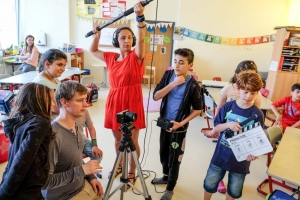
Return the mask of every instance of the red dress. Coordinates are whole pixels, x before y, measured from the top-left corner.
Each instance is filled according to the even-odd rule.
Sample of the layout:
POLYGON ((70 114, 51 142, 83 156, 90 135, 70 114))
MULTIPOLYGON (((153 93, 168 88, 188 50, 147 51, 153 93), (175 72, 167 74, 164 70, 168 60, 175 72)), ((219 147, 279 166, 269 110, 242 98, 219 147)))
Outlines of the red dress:
POLYGON ((110 85, 110 90, 107 98, 105 110, 105 116, 104 127, 114 130, 118 130, 121 124, 117 123, 116 114, 124 110, 128 110, 137 114, 137 119, 134 123, 135 129, 139 130, 140 129, 145 128, 145 120, 143 104, 143 100, 142 89, 141 84, 144 71, 144 59, 141 65, 138 63, 138 59, 134 49, 132 52, 128 54, 126 58, 121 61, 115 61, 119 54, 112 52, 105 52, 104 57, 107 67, 107 71, 109 79, 110 85))

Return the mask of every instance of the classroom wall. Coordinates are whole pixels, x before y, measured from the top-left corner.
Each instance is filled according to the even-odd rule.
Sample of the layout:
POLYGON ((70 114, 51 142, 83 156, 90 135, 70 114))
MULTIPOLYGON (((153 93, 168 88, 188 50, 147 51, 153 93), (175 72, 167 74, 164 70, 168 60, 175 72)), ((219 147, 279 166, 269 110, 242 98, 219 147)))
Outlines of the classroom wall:
MULTIPOLYGON (((158 1, 158 7, 157 20, 162 21, 173 21, 178 26, 186 27, 195 31, 205 33, 227 37, 246 37, 266 35, 275 33, 274 27, 280 25, 286 25, 290 8, 290 4, 292 0, 242 0, 165 0, 163 1, 158 1)), ((95 77, 96 82, 102 81, 102 68, 92 66, 92 64, 102 63, 90 55, 88 51, 92 38, 85 38, 84 35, 92 29, 92 21, 80 19, 76 16, 76 0, 21 0, 21 29, 23 38, 28 34, 35 34, 36 31, 43 31, 47 33, 47 48, 38 47, 42 49, 61 46, 63 42, 72 42, 76 43, 77 47, 82 47, 85 51, 85 67, 90 68, 95 77)), ((214 76, 221 76, 223 80, 229 80, 232 75, 235 68, 240 61, 247 59, 253 59, 257 64, 260 71, 267 71, 269 66, 273 47, 273 43, 269 43, 249 46, 228 46, 208 43, 185 37, 182 41, 175 41, 174 48, 185 47, 191 48, 195 54, 194 69, 197 73, 200 79, 210 79, 214 76)), ((146 7, 145 14, 147 20, 155 20, 157 0, 155 0, 146 7)), ((136 0, 127 0, 127 10, 135 4, 136 0)), ((126 18, 132 19, 136 16, 133 13, 126 18)), ((117 51, 117 49, 109 48, 107 50, 117 51)), ((133 19, 133 30, 135 24, 133 19)))

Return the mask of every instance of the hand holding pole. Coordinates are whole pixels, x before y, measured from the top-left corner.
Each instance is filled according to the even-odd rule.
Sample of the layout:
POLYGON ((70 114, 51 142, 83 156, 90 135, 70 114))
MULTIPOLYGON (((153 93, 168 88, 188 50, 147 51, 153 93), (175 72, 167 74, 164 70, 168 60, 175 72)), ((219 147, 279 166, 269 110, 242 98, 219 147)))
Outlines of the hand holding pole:
MULTIPOLYGON (((99 31, 108 26, 117 21, 125 16, 129 16, 128 15, 133 13, 134 12, 134 8, 133 7, 128 10, 126 10, 126 11, 115 18, 100 26, 96 28, 99 31)), ((152 1, 154 0, 145 0, 140 2, 142 6, 146 6, 148 4, 152 1)), ((96 34, 92 31, 88 32, 85 36, 86 38, 94 34, 96 34)))

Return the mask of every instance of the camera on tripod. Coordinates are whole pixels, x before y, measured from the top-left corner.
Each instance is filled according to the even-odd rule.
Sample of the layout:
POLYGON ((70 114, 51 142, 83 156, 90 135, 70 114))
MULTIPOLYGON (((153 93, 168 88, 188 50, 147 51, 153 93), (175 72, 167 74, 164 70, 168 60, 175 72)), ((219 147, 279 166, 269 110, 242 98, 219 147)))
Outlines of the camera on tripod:
POLYGON ((173 127, 173 123, 166 119, 162 118, 158 118, 157 121, 157 126, 162 127, 160 128, 167 130, 171 130, 169 129, 173 127))
POLYGON ((133 112, 129 112, 128 110, 125 110, 116 114, 117 120, 118 123, 122 124, 126 123, 130 123, 135 122, 137 118, 137 114, 133 112))

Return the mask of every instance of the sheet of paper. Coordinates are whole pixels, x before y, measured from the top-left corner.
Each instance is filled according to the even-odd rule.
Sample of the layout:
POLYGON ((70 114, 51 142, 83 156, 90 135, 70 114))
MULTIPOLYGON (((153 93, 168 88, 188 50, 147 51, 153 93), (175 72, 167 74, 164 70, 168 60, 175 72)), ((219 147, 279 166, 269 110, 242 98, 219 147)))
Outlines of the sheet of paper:
POLYGON ((111 7, 111 17, 117 17, 119 13, 118 12, 118 8, 116 7, 111 7))
POLYGON ((110 8, 106 7, 104 7, 103 6, 102 11, 110 11, 110 8))
POLYGON ((228 138, 227 140, 238 162, 245 161, 248 155, 258 156, 271 152, 273 149, 266 135, 261 126, 257 126, 257 127, 251 129, 236 135, 231 138, 228 138))
POLYGON ((270 66, 269 70, 276 71, 277 71, 278 62, 276 61, 272 61, 270 66))
POLYGON ((102 3, 102 7, 110 7, 110 4, 108 3, 102 3))

